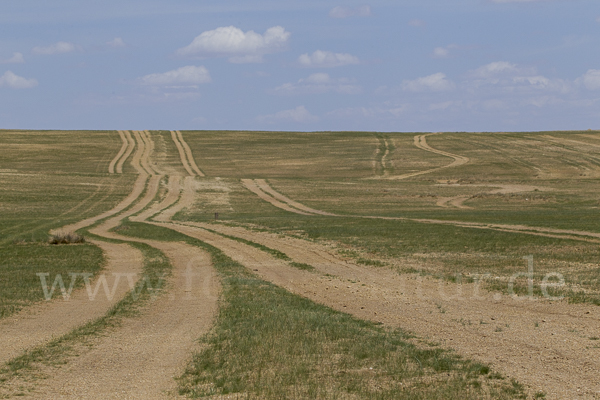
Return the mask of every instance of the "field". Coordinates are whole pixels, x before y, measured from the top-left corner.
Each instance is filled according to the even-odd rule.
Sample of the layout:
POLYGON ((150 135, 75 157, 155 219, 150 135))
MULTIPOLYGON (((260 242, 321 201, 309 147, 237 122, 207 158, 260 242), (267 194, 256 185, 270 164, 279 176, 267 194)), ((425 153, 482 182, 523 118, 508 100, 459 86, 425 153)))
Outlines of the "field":
POLYGON ((82 398, 339 399, 429 399, 600 398, 600 219, 600 132, 442 133, 162 131, 4 131, 0 131, 0 292, 0 398, 78 399, 82 398))

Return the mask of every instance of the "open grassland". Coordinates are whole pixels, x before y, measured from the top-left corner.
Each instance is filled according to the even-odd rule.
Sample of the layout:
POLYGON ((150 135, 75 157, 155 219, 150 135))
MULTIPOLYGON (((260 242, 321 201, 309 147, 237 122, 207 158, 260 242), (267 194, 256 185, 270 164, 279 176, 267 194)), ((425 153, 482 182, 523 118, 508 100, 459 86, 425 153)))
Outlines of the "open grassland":
MULTIPOLYGON (((0 131, 0 332, 44 297, 37 272, 48 273, 48 279, 73 272, 100 275, 103 269, 127 274, 127 263, 138 264, 142 275, 130 274, 131 291, 97 318, 53 339, 22 347, 0 370, 0 397, 57 398, 107 398, 118 392, 129 398, 192 397, 196 398, 349 399, 559 398, 600 396, 597 374, 600 291, 600 227, 598 223, 600 172, 600 135, 599 131, 519 133, 220 132, 138 131, 102 132, 0 131), (48 237, 65 227, 87 238, 84 244, 49 245, 48 237)), ((46 303, 60 312, 60 298, 46 303)), ((85 314, 91 306, 84 303, 78 313, 85 314)), ((27 318, 44 320, 43 312, 27 318)), ((81 280, 74 288, 85 294, 81 280)))
MULTIPOLYGON (((217 211, 222 220, 261 227, 334 243, 346 254, 372 262, 394 265, 401 270, 408 264, 424 273, 454 279, 458 273, 468 280, 474 275, 490 274, 489 289, 506 289, 508 279, 516 273, 528 270, 524 256, 533 255, 536 282, 540 282, 548 272, 564 274, 566 285, 557 291, 576 302, 585 301, 600 304, 600 275, 598 237, 577 240, 436 223, 425 223, 415 220, 431 220, 518 225, 600 233, 598 214, 600 210, 600 132, 577 132, 503 133, 449 133, 427 136, 427 142, 431 147, 469 158, 469 163, 404 179, 393 178, 418 171, 438 168, 450 163, 452 158, 418 149, 414 144, 414 133, 386 134, 389 152, 381 135, 363 133, 301 134, 290 133, 279 143, 297 143, 312 135, 313 140, 304 142, 305 148, 281 146, 276 153, 278 167, 272 171, 266 168, 270 162, 245 164, 243 176, 271 177, 268 181, 275 190, 307 206, 339 215, 339 217, 318 217, 292 214, 261 200, 233 179, 223 179, 221 185, 198 197, 194 210, 181 215, 181 219, 210 222, 217 211), (328 154, 310 168, 299 171, 285 168, 285 162, 318 151, 328 154), (333 151, 331 143, 339 143, 344 135, 363 145, 363 155, 352 158, 342 151, 333 151), (364 175, 355 177, 336 171, 334 167, 347 165, 364 175), (376 164, 375 170, 357 162, 369 156, 376 164), (384 177, 380 154, 386 154, 386 169, 394 168, 384 177), (359 216, 377 216, 401 219, 397 220, 364 219, 359 216)), ((251 159, 232 139, 233 134, 227 132, 216 145, 232 157, 251 159)), ((210 136, 188 133, 188 141, 211 148, 210 136)), ((228 175, 229 160, 223 158, 227 166, 219 171, 219 162, 212 163, 213 171, 228 175)), ((272 134, 254 133, 253 142, 260 143, 272 134)), ((527 280, 521 279, 515 285, 523 289, 527 280)))
MULTIPOLYGON (((47 243, 52 229, 96 215, 111 208, 129 193, 131 185, 135 177, 130 174, 111 175, 107 173, 109 164, 121 145, 121 141, 112 132, 0 131, 0 276, 0 315, 6 316, 18 310, 23 306, 44 299, 44 295, 37 273, 49 273, 52 280, 58 274, 66 275, 74 271, 97 273, 103 265, 102 254, 97 247, 87 244, 72 247, 52 246, 47 243)), ((54 296, 60 296, 60 291, 55 291, 54 296)))

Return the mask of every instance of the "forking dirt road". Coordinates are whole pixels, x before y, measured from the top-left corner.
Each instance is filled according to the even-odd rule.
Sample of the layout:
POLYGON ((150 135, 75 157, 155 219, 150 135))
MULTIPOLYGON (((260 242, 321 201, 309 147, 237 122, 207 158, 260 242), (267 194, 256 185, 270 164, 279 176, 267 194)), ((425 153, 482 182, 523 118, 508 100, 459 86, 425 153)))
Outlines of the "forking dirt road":
MULTIPOLYGON (((164 293, 145 307, 139 318, 127 318, 115 332, 98 339, 94 346, 66 365, 51 372, 51 378, 41 381, 34 392, 24 398, 81 399, 168 399, 177 397, 175 377, 181 374, 196 346, 196 340, 211 328, 217 309, 217 303, 220 286, 210 262, 210 257, 205 251, 182 243, 135 239, 109 232, 124 219, 146 208, 156 195, 162 175, 150 175, 155 170, 150 166, 149 135, 134 131, 138 146, 131 163, 139 175, 131 194, 113 209, 99 216, 59 230, 70 231, 91 225, 100 220, 109 218, 89 231, 99 236, 111 239, 142 242, 162 251, 173 266, 172 275, 167 281, 164 293)), ((99 299, 92 301, 85 298, 85 290, 76 291, 73 295, 78 301, 61 302, 60 300, 41 305, 41 312, 35 313, 23 327, 33 326, 42 338, 19 343, 11 352, 5 350, 4 361, 31 347, 42 344, 53 337, 66 333, 81 323, 102 316, 109 307, 128 293, 129 287, 116 293, 109 306, 99 299), (62 315, 57 321, 66 321, 60 330, 46 331, 43 327, 57 315, 62 315), (57 310, 52 315, 44 311, 49 308, 57 310)), ((105 276, 116 271, 139 274, 141 270, 141 253, 125 244, 116 244, 94 240, 104 251, 108 259, 105 276), (137 264, 132 261, 130 252, 137 256, 137 264)), ((161 205, 166 208, 173 202, 168 198, 161 205)), ((108 276, 109 287, 113 287, 113 281, 108 276)), ((154 206, 154 212, 163 210, 154 206)))
MULTIPOLYGON (((476 284, 459 285, 411 274, 399 275, 391 270, 357 265, 338 255, 327 246, 295 238, 222 225, 170 221, 177 211, 191 206, 194 201, 193 175, 199 175, 190 166, 189 177, 170 176, 166 199, 146 209, 154 197, 160 178, 141 167, 142 149, 138 148, 132 162, 139 175, 131 195, 125 200, 133 204, 147 187, 146 195, 132 209, 120 214, 127 206, 118 205, 115 213, 94 220, 111 217, 93 230, 97 235, 129 241, 133 240, 108 231, 126 217, 170 228, 213 245, 263 278, 305 297, 358 317, 409 330, 424 339, 438 342, 445 347, 454 348, 461 355, 491 364, 494 369, 529 386, 532 393, 541 389, 552 399, 579 398, 600 398, 600 350, 588 340, 600 332, 600 314, 597 307, 527 299, 517 300, 485 291, 476 284), (313 265, 315 272, 301 271, 259 249, 225 237, 219 233, 246 239, 283 252, 294 261, 313 265)), ((69 363, 41 385, 38 391, 58 398, 172 398, 174 385, 172 376, 183 365, 193 347, 193 340, 209 329, 215 311, 218 287, 211 268, 201 251, 181 244, 139 240, 164 251, 175 267, 168 293, 149 306, 142 317, 128 321, 111 336, 104 338, 88 353, 69 363), (185 285, 182 279, 191 258, 198 258, 200 266, 193 272, 200 275, 205 314, 199 316, 192 335, 180 337, 189 345, 167 351, 160 329, 177 321, 163 319, 167 311, 193 320, 184 305, 182 310, 170 310, 169 294, 176 297, 186 295, 179 290, 185 285), (156 368, 140 368, 140 364, 153 364, 152 351, 171 358, 171 362, 156 368)), ((267 181, 244 182, 266 196, 260 197, 274 204, 285 204, 287 211, 319 216, 320 212, 265 187, 267 181)), ((583 240, 594 238, 590 232, 550 232, 537 232, 552 235, 572 235, 583 240)), ((498 229, 520 231, 521 227, 498 225, 498 229)))

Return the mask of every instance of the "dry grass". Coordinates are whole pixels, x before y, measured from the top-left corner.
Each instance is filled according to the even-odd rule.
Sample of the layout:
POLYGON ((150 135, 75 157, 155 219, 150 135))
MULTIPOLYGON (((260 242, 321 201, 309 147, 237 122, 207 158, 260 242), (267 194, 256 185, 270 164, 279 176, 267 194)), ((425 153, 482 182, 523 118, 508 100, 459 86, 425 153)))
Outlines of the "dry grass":
POLYGON ((78 244, 85 243, 85 239, 84 236, 74 233, 71 232, 67 233, 58 233, 53 235, 49 238, 48 243, 53 245, 64 244, 78 244))

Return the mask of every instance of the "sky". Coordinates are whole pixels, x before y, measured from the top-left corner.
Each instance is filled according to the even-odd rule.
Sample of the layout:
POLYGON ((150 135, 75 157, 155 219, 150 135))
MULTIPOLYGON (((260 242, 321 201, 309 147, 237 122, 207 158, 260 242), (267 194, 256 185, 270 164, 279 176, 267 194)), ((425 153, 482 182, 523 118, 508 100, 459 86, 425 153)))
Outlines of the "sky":
POLYGON ((388 0, 357 1, 303 0, 278 1, 106 0, 2 1, 0 16, 0 129, 131 129, 426 132, 433 131, 526 131, 600 129, 600 3, 596 0, 388 0))

